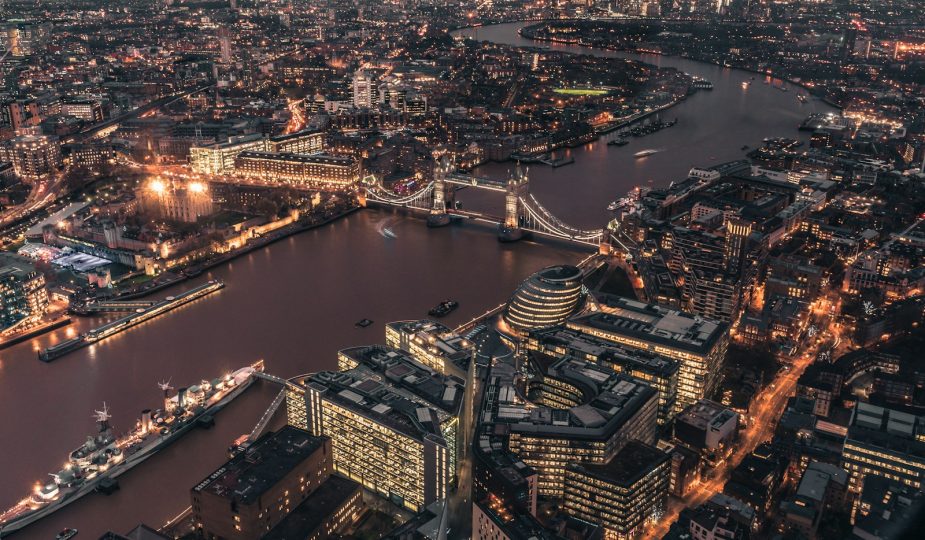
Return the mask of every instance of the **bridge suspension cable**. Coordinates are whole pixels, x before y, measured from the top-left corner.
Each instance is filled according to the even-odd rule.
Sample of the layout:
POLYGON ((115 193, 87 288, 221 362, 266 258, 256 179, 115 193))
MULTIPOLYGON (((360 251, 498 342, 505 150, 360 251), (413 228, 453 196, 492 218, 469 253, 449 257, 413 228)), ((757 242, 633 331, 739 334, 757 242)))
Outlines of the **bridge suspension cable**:
POLYGON ((589 231, 579 229, 569 226, 557 218, 537 201, 533 195, 529 194, 528 199, 520 198, 521 205, 531 217, 544 227, 551 233, 562 237, 587 242, 599 242, 603 235, 603 230, 589 231))
POLYGON ((430 197, 433 191, 435 182, 431 181, 418 191, 408 195, 397 195, 390 193, 373 177, 368 177, 363 181, 367 188, 367 196, 372 199, 378 201, 396 205, 406 205, 430 197), (369 178, 373 178, 373 182, 368 181, 369 178))

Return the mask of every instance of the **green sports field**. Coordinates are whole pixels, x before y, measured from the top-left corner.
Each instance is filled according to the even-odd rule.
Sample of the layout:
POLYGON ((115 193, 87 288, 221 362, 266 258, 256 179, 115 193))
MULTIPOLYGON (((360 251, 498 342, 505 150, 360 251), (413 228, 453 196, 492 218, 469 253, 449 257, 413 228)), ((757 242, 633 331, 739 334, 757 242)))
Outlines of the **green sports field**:
POLYGON ((559 94, 581 96, 596 96, 605 95, 610 92, 607 90, 588 88, 557 88, 553 91, 559 94))

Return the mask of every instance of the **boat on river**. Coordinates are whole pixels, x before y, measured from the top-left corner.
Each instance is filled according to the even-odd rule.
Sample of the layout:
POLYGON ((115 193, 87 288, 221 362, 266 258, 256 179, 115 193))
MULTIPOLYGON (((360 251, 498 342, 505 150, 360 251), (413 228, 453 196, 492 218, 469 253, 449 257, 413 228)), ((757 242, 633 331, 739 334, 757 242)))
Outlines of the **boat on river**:
POLYGON ((7 510, 0 513, 0 536, 11 534, 49 515, 92 492, 105 482, 112 485, 117 478, 181 437, 204 418, 210 418, 249 387, 264 368, 263 360, 218 378, 178 389, 177 393, 171 396, 169 382, 158 384, 164 392, 163 408, 143 410, 134 428, 122 437, 116 437, 109 421, 111 416, 105 402, 102 409, 94 412, 98 432, 87 437, 85 442, 69 453, 63 469, 51 474, 51 481, 37 483, 32 493, 7 510))
POLYGON ((644 150, 637 152, 634 154, 634 158, 644 158, 648 156, 652 155, 661 151, 662 150, 656 149, 644 149, 644 150))

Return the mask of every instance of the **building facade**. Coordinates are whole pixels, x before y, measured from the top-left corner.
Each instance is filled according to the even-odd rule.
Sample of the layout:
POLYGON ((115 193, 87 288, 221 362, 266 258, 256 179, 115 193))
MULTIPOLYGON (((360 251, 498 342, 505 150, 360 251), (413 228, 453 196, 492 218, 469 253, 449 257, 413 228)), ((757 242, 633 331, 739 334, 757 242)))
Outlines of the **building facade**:
POLYGON ((259 440, 245 452, 234 457, 191 489, 191 503, 194 521, 204 537, 209 540, 248 540, 261 537, 285 519, 287 515, 328 479, 333 469, 331 439, 324 437, 317 437, 291 426, 287 426, 279 431, 259 440))
POLYGON ((636 441, 630 441, 607 465, 571 464, 566 468, 563 508, 570 515, 589 522, 602 524, 605 539, 621 539, 633 537, 640 533, 648 522, 656 518, 666 509, 670 468, 670 456, 655 447, 636 441))
POLYGON ((287 185, 299 188, 311 188, 344 189, 357 183, 361 176, 360 162, 352 157, 339 157, 324 155, 313 155, 251 151, 239 153, 234 162, 235 173, 239 176, 256 179, 263 183, 277 185, 287 185))
POLYGON ((597 313, 576 317, 565 323, 568 328, 634 349, 647 351, 679 362, 678 395, 675 407, 676 412, 711 394, 720 382, 721 367, 724 361, 728 344, 728 326, 722 323, 659 306, 651 305, 628 299, 620 298, 610 306, 607 313, 597 313))
POLYGON ((0 256, 0 329, 7 328, 27 319, 37 319, 46 313, 49 303, 44 275, 36 270, 29 262, 17 256, 11 255, 0 256))

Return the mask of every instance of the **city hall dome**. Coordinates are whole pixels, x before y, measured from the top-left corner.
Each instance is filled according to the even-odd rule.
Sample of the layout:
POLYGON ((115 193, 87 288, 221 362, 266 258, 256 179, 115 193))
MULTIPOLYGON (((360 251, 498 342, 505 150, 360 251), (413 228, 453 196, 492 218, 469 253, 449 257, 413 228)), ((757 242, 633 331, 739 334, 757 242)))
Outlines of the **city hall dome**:
POLYGON ((584 299, 582 284, 582 271, 573 265, 559 265, 546 268, 535 273, 522 283, 514 293, 506 306, 503 317, 507 324, 518 330, 526 330, 556 326, 564 323, 568 317, 577 311, 584 299))

